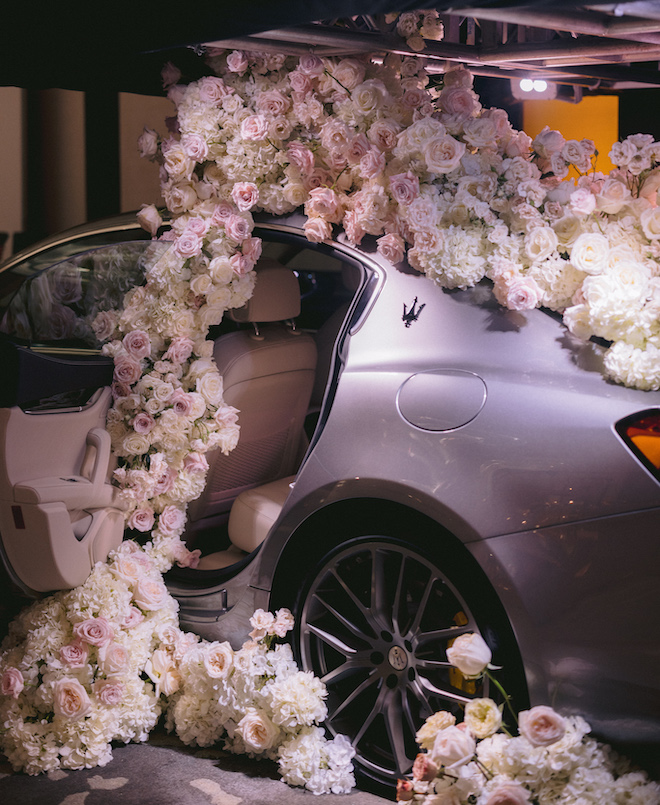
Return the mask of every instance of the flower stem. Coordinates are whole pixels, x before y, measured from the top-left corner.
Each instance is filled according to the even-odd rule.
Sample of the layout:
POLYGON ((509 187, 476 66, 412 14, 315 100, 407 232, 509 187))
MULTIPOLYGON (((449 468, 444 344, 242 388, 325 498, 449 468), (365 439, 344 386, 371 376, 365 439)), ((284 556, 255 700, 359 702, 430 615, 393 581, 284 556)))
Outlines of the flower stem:
POLYGON ((493 683, 504 698, 505 704, 509 711, 513 717, 516 725, 518 725, 518 719, 517 714, 513 708, 511 702, 511 697, 505 690, 499 681, 486 669, 485 674, 492 683, 493 683))

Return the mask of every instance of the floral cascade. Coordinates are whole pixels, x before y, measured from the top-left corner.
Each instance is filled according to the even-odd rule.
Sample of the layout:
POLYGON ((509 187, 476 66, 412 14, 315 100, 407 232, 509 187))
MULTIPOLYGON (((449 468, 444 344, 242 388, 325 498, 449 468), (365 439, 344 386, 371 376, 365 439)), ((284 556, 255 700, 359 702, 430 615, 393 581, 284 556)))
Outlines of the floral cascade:
POLYGON ((279 610, 276 616, 258 609, 252 619, 251 639, 237 652, 227 643, 211 643, 178 629, 177 604, 165 588, 156 558, 132 541, 125 541, 106 564, 98 563, 84 585, 33 604, 12 623, 0 657, 0 747, 14 768, 33 775, 57 769, 91 768, 106 765, 112 758, 111 742, 145 741, 163 713, 168 730, 174 730, 186 744, 211 745, 223 740, 229 751, 277 760, 284 781, 320 793, 345 793, 354 786, 352 767, 353 748, 343 735, 328 741, 320 724, 326 716, 325 686, 309 672, 299 672, 288 644, 272 645, 294 625, 289 610, 279 610))
MULTIPOLYGON (((541 705, 513 716, 520 734, 514 738, 503 725, 503 705, 498 706, 491 698, 472 699, 465 707, 463 722, 457 725, 453 714, 443 711, 430 716, 417 734, 417 741, 423 751, 414 761, 412 779, 398 780, 396 800, 427 805, 637 805, 658 805, 660 801, 660 784, 650 781, 645 773, 631 770, 629 762, 619 757, 608 747, 588 737, 590 726, 579 716, 562 717, 550 707, 541 705)), ((447 652, 447 658, 466 678, 473 679, 486 674, 495 685, 500 687, 490 672, 490 649, 478 634, 467 634, 459 637, 447 652)), ((506 706, 510 700, 503 691, 506 706)))

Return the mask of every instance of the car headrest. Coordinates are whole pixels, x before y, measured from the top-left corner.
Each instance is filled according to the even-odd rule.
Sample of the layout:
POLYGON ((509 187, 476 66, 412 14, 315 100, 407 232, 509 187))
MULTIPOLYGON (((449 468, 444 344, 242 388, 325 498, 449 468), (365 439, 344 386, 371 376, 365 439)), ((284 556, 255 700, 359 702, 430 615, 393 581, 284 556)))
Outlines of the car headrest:
POLYGON ((259 323, 288 320, 294 318, 300 314, 300 290, 297 278, 291 269, 285 267, 271 258, 262 258, 255 268, 257 275, 254 291, 252 296, 243 307, 229 311, 228 316, 235 321, 242 323, 250 322, 259 323))

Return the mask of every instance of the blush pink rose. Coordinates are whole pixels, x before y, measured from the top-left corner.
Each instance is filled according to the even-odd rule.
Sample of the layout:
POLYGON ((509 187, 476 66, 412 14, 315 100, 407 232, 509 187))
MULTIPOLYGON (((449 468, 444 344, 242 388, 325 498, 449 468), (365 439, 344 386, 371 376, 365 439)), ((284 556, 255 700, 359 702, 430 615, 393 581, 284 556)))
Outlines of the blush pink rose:
POLYGON ((247 274, 251 269, 253 265, 252 261, 247 258, 241 253, 236 253, 231 257, 229 261, 234 272, 236 275, 241 276, 247 274))
POLYGON ((414 789, 412 781, 405 779, 398 779, 396 789, 396 801, 401 802, 407 802, 412 800, 414 795, 414 789))
POLYGON ((291 163, 298 167, 302 174, 310 174, 314 167, 315 158, 312 151, 299 141, 293 141, 287 144, 287 154, 291 163))
POLYGON ((159 228, 163 225, 163 220, 157 208, 153 204, 149 205, 143 204, 140 210, 137 214, 137 220, 140 227, 151 234, 152 238, 156 238, 159 228))
POLYGON ((172 393, 170 400, 174 411, 177 415, 186 417, 192 414, 194 407, 194 401, 192 397, 182 389, 178 388, 172 393))
POLYGON ((133 597, 136 604, 143 610, 149 610, 154 611, 162 608, 167 601, 169 597, 165 584, 159 579, 140 579, 135 586, 133 597))
POLYGON ((226 222, 234 213, 234 207, 227 201, 223 201, 216 205, 210 219, 211 224, 217 226, 224 226, 226 222))
POLYGON ((120 353, 115 357, 114 372, 114 377, 118 384, 122 386, 130 386, 138 380, 142 373, 141 366, 138 360, 134 357, 126 353, 120 353))
POLYGON ((167 535, 172 535, 179 532, 183 527, 185 523, 185 512, 173 505, 170 505, 165 507, 159 516, 158 523, 158 527, 160 531, 167 535))
POLYGON ((564 719, 552 707, 541 705, 519 713, 519 731, 533 746, 549 746, 562 738, 566 728, 564 719))
POLYGON ((316 217, 314 218, 308 218, 305 222, 303 227, 306 238, 311 242, 315 243, 319 243, 330 239, 332 235, 332 225, 323 218, 316 217))
POLYGON ((416 175, 409 171, 408 172, 393 175, 389 177, 390 191, 394 201, 405 206, 413 202, 419 195, 419 180, 416 175))
POLYGON ((92 687, 95 695, 102 704, 108 707, 114 707, 120 704, 123 699, 124 689, 124 685, 121 681, 110 678, 106 679, 100 679, 95 682, 92 687))
POLYGON ((17 699, 24 687, 24 681, 22 673, 16 667, 8 667, 3 674, 0 683, 0 693, 4 696, 9 696, 15 699, 17 699))
POLYGON ((127 522, 128 528, 143 532, 149 532, 153 527, 155 520, 154 510, 149 507, 142 507, 137 509, 132 513, 127 522))
POLYGON ((304 96, 310 93, 312 89, 312 82, 309 76, 299 70, 295 70, 288 74, 288 78, 293 92, 297 93, 301 96, 304 96))
POLYGON ((64 678, 53 682, 53 708, 55 713, 71 721, 77 720, 83 717, 89 713, 92 705, 86 690, 78 680, 74 678, 64 678))
POLYGON ((225 222, 225 231, 228 238, 238 243, 242 243, 251 233, 252 227, 249 221, 241 216, 233 213, 225 222))
POLYGON ((159 476, 154 487, 154 496, 166 494, 172 490, 178 476, 178 472, 172 468, 168 468, 166 471, 159 475, 159 476))
POLYGON ((305 206, 305 211, 309 217, 320 217, 332 223, 339 223, 341 220, 343 208, 339 197, 335 191, 328 187, 319 187, 311 190, 309 194, 309 199, 305 206))
POLYGON ((396 264, 403 260, 405 253, 405 244, 402 238, 398 235, 391 233, 378 238, 377 243, 377 247, 378 253, 391 263, 396 264))
POLYGON ((155 424, 155 418, 146 412, 141 412, 132 420, 132 428, 138 433, 143 435, 149 433, 153 428, 155 424))
POLYGON ((242 75, 248 68, 248 60, 246 54, 240 50, 236 50, 227 55, 227 69, 232 72, 242 75))
POLYGON ((267 137, 269 129, 269 120, 263 115, 259 114, 255 114, 244 118, 241 124, 241 137, 246 140, 251 141, 260 141, 267 137))
POLYGON ((417 756, 413 764, 412 773, 415 780, 430 782, 434 780, 438 774, 439 768, 437 764, 433 760, 429 754, 423 753, 417 754, 417 756))
POLYGON ((317 77, 323 74, 324 70, 324 65, 321 58, 313 54, 306 54, 300 57, 298 68, 304 74, 317 77))
POLYGON ((135 627, 144 621, 144 614, 136 607, 130 604, 127 613, 122 622, 122 627, 128 629, 135 627))
POLYGON ((191 356, 195 344, 191 338, 182 336, 173 338, 163 358, 177 364, 181 364, 191 356))
POLYGON ((361 177, 369 179, 375 177, 385 169, 386 163, 384 154, 377 148, 373 147, 360 159, 359 170, 361 177))
POLYGON ((219 105, 224 97, 232 93, 234 90, 226 85, 221 78, 214 76, 209 76, 201 79, 198 83, 199 96, 200 100, 206 103, 210 103, 215 105, 219 105))
POLYGON ((103 673, 109 676, 119 673, 128 667, 129 655, 128 650, 123 645, 113 642, 99 650, 99 663, 103 673))
POLYGON ((73 630, 74 634, 78 641, 101 648, 109 644, 114 638, 114 629, 106 618, 102 617, 97 617, 85 620, 74 625, 73 630))
POLYGON ((243 242, 241 247, 242 249, 243 256, 247 259, 254 265, 259 259, 262 253, 262 242, 261 238, 255 237, 248 237, 243 242))
POLYGON ((184 469, 193 473, 205 473, 209 468, 208 462, 205 456, 198 452, 192 452, 185 457, 183 465, 184 469))
POLYGON ((203 239, 197 234, 187 229, 178 237, 174 240, 173 247, 177 254, 184 259, 188 259, 200 254, 202 250, 203 239))
POLYGON ((257 185, 252 182, 238 182, 234 184, 231 192, 231 196, 234 202, 240 211, 244 212, 249 210, 257 204, 259 199, 259 191, 257 185))
POLYGON ((89 652, 88 647, 85 643, 79 641, 75 641, 60 648, 60 658, 63 664, 71 668, 79 668, 84 666, 87 662, 89 652))

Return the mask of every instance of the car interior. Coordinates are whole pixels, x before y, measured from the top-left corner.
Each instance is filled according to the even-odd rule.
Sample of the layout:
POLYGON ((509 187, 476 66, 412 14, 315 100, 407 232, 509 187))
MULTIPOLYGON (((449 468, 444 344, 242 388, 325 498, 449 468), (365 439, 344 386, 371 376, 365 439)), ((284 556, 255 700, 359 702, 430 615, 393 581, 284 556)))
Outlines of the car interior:
MULTIPOLYGON (((117 277, 116 265, 127 266, 117 255, 118 246, 69 258, 64 265, 78 269, 81 292, 63 300, 46 293, 63 264, 40 270, 19 288, 1 313, 0 349, 14 369, 0 406, 0 527, 6 562, 16 584, 30 594, 82 585, 93 565, 121 542, 124 534, 123 516, 110 480, 116 463, 104 423, 111 399, 112 362, 90 347, 89 311, 96 310, 103 292, 112 305, 127 281, 136 282, 143 273, 143 244, 129 244, 130 268, 119 272, 121 289, 108 289, 108 276, 117 277), (55 327, 51 321, 64 318, 77 322, 74 327, 55 327), (56 307, 72 311, 65 318, 56 307), (109 260, 115 270, 107 273, 109 260)), ((225 456, 218 448, 207 455, 210 467, 204 493, 189 506, 185 541, 190 549, 200 548, 202 556, 198 569, 176 568, 171 573, 203 583, 208 577, 233 573, 259 548, 284 504, 315 427, 331 367, 334 344, 361 282, 362 270, 300 240, 265 242, 254 294, 243 308, 229 311, 209 336, 214 339, 214 357, 223 380, 225 402, 239 410, 240 439, 236 448, 225 456)), ((145 539, 145 535, 130 531, 130 537, 145 539)))

